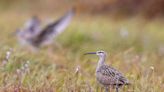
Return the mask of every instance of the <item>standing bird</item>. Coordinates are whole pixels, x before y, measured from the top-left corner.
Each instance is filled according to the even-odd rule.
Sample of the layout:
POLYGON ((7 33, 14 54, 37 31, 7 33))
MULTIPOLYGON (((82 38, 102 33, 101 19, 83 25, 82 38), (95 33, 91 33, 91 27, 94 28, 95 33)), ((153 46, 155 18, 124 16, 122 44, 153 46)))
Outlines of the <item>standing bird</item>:
POLYGON ((47 25, 44 29, 40 29, 39 22, 37 22, 38 18, 32 18, 28 26, 27 25, 27 30, 25 30, 17 32, 17 37, 21 42, 23 39, 24 43, 25 43, 33 47, 34 48, 40 48, 38 47, 47 45, 52 44, 53 41, 56 36, 57 36, 65 30, 65 29, 70 23, 75 13, 74 9, 71 10, 63 16, 56 21, 47 25), (28 34, 28 36, 24 36, 26 35, 28 34))
POLYGON ((115 88, 116 88, 116 92, 118 92, 118 90, 121 86, 126 85, 130 84, 129 83, 128 79, 124 77, 122 73, 121 73, 117 70, 112 67, 105 64, 106 54, 106 52, 102 51, 96 51, 98 52, 93 52, 85 53, 85 55, 90 54, 95 54, 99 56, 99 60, 98 63, 96 70, 96 78, 99 83, 105 88, 105 92, 108 92, 109 91, 109 87, 111 86, 115 88))

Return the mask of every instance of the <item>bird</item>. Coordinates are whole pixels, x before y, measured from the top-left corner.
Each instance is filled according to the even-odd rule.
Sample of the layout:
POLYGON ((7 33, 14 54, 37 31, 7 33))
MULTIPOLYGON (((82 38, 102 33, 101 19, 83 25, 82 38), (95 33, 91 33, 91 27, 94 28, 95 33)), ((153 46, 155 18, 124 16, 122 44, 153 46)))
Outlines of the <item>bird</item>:
POLYGON ((23 28, 21 28, 17 29, 15 33, 13 34, 16 34, 18 40, 21 45, 28 45, 31 38, 35 37, 40 31, 40 23, 41 25, 40 21, 41 22, 39 18, 37 17, 39 16, 31 16, 33 17, 28 20, 27 21, 24 25, 23 28))
POLYGON ((70 23, 72 19, 72 18, 75 14, 75 10, 73 9, 70 10, 63 16, 56 21, 48 24, 45 28, 41 29, 40 22, 39 18, 35 16, 30 19, 25 25, 25 28, 22 30, 18 30, 16 33, 18 39, 20 43, 27 45, 29 45, 34 48, 39 48, 39 47, 48 45, 53 43, 54 38, 56 37, 64 31, 70 23))
POLYGON ((86 53, 83 55, 92 54, 97 54, 95 55, 99 56, 99 60, 96 68, 96 78, 99 84, 100 84, 105 88, 105 92, 108 92, 110 87, 112 87, 116 89, 116 92, 118 92, 120 87, 122 87, 124 85, 128 85, 130 84, 129 80, 125 77, 124 76, 123 74, 116 69, 110 66, 105 64, 105 61, 107 54, 106 52, 101 50, 102 51, 90 52, 86 53))

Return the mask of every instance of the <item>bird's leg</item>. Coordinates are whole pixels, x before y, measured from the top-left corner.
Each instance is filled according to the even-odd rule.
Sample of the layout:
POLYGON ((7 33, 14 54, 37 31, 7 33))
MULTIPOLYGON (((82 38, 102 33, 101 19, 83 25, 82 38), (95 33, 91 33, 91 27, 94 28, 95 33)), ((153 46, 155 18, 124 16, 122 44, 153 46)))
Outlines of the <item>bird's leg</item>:
POLYGON ((105 92, 109 92, 109 88, 107 86, 105 89, 105 92))
POLYGON ((119 88, 117 84, 116 86, 116 92, 120 91, 119 90, 119 88))
POLYGON ((118 87, 119 89, 118 85, 118 81, 119 79, 117 75, 116 78, 117 79, 116 82, 116 92, 118 92, 118 87))
POLYGON ((109 92, 112 92, 111 87, 110 85, 109 88, 109 92))

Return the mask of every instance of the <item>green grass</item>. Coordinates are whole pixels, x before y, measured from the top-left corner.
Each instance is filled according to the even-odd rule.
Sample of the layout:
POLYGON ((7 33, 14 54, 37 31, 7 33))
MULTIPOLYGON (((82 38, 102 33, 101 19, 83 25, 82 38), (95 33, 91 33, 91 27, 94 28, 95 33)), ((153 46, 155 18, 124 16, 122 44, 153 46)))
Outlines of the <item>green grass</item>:
POLYGON ((22 48, 17 42, 16 37, 11 35, 13 31, 23 23, 29 15, 27 14, 22 14, 23 16, 17 14, 13 15, 7 13, 0 15, 0 56, 1 64, 0 71, 0 92, 10 92, 14 90, 17 92, 58 92, 101 92, 100 87, 95 78, 95 70, 98 58, 95 56, 83 56, 83 53, 91 51, 104 50, 108 53, 108 57, 106 63, 120 70, 130 80, 132 84, 131 86, 122 88, 123 92, 162 92, 164 89, 164 72, 163 74, 164 66, 164 50, 162 53, 161 49, 164 48, 164 31, 163 22, 160 20, 147 21, 140 18, 136 18, 121 20, 119 21, 101 17, 84 17, 80 18, 76 17, 66 31, 59 36, 56 40, 58 44, 60 44, 61 48, 59 48, 55 45, 41 49, 38 53, 34 53, 30 51, 26 48, 22 48), (2 65, 2 63, 5 58, 6 52, 12 47, 11 57, 6 65, 2 65), (120 37, 120 30, 121 28, 128 30, 129 34, 127 37, 120 37), (26 72, 24 73, 21 69, 28 60, 30 72, 26 72), (80 67, 78 73, 76 71, 76 67, 80 67), (23 73, 19 75, 18 70, 22 71, 23 73))

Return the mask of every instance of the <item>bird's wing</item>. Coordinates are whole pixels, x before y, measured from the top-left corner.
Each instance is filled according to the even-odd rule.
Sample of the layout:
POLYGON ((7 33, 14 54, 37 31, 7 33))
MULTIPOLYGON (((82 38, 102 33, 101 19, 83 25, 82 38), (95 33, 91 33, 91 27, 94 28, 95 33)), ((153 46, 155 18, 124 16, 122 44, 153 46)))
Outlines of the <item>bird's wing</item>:
POLYGON ((56 34, 59 34, 62 33, 64 30, 70 23, 71 22, 72 18, 74 15, 75 14, 75 10, 74 9, 72 9, 67 13, 65 15, 55 22, 55 23, 52 24, 53 29, 55 31, 56 34), (53 25, 54 24, 54 25, 53 25))
POLYGON ((126 84, 127 80, 123 75, 122 73, 121 73, 117 70, 110 66, 104 65, 105 66, 101 66, 98 72, 99 72, 99 76, 101 76, 101 78, 105 84, 114 84, 112 85, 116 84, 123 85, 121 84, 126 84))
MULTIPOLYGON (((42 31, 38 36, 38 38, 44 38, 48 36, 55 36, 56 35, 64 31, 64 30, 69 24, 74 14, 75 13, 73 9, 71 10, 65 15, 58 20, 53 23, 50 24, 44 29, 42 31)), ((53 37, 49 37, 51 38, 53 37)))

